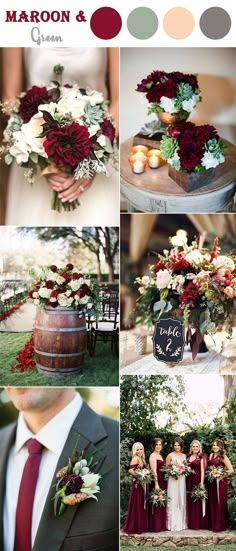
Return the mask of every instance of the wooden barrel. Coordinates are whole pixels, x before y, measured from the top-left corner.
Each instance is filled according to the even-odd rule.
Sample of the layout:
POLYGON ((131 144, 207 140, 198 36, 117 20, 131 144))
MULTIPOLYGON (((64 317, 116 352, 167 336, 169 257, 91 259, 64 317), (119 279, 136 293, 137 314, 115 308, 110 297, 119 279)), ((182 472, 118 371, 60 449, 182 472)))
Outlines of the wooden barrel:
POLYGON ((71 308, 58 307, 54 309, 50 307, 46 307, 42 310, 38 309, 36 316, 34 328, 34 345, 35 357, 38 370, 45 375, 52 377, 69 376, 78 374, 82 365, 86 348, 86 325, 85 318, 78 315, 77 311, 71 308))

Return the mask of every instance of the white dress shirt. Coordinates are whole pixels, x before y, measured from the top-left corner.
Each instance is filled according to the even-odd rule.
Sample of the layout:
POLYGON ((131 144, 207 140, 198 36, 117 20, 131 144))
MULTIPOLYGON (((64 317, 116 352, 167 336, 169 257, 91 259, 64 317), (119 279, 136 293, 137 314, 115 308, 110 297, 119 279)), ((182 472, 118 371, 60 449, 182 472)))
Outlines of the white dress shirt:
POLYGON ((65 444, 72 425, 76 418, 82 406, 82 398, 77 392, 76 395, 68 405, 54 417, 36 434, 31 433, 24 420, 23 413, 20 412, 17 425, 16 440, 9 454, 6 476, 6 490, 4 504, 3 524, 4 536, 4 551, 13 551, 14 547, 15 529, 15 520, 19 489, 25 463, 28 457, 28 452, 25 444, 29 438, 36 438, 46 449, 43 450, 34 500, 32 520, 32 545, 34 541, 48 493, 53 483, 53 478, 57 463, 65 444))

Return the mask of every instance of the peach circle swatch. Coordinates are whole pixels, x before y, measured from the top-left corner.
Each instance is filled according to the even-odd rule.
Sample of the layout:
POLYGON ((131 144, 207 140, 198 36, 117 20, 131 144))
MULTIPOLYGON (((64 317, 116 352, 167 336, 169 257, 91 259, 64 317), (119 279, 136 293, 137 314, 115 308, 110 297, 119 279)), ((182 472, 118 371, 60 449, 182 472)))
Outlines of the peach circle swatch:
POLYGON ((163 21, 163 26, 165 31, 170 37, 178 40, 180 39, 184 39, 191 35, 194 29, 195 24, 193 15, 188 9, 181 7, 176 7, 169 10, 166 14, 163 21))

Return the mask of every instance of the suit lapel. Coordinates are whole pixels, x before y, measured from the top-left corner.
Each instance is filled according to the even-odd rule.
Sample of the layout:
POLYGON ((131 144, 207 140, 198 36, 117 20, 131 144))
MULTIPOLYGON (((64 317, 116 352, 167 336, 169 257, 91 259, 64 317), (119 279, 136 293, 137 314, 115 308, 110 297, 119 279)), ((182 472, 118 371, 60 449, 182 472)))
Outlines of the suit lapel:
POLYGON ((3 507, 5 494, 6 474, 6 469, 10 450, 15 440, 16 428, 16 424, 15 424, 8 427, 2 432, 1 439, 0 467, 0 549, 3 549, 3 507))
MULTIPOLYGON (((35 542, 33 547, 33 551, 40 551, 44 548, 50 549, 50 551, 59 551, 68 532, 78 507, 82 506, 86 506, 86 503, 75 506, 69 506, 63 515, 59 517, 54 517, 53 506, 53 497, 56 489, 52 486, 49 491, 36 536, 35 542)), ((67 440, 58 462, 55 474, 62 467, 68 464, 68 460, 77 441, 77 449, 80 453, 90 441, 93 445, 89 449, 96 449, 96 444, 103 441, 107 436, 106 432, 99 416, 92 411, 84 402, 81 410, 72 426, 67 440)), ((100 450, 96 454, 96 460, 99 461, 99 471, 106 455, 100 450)), ((55 475, 52 484, 56 481, 55 475)))

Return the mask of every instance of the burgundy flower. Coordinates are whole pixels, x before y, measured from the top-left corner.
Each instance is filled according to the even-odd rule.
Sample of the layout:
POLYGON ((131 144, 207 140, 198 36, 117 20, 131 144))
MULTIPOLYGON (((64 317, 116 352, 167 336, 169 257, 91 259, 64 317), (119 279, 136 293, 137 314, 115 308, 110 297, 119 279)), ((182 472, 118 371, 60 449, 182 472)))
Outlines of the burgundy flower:
POLYGON ((162 82, 154 86, 147 92, 146 96, 149 102, 153 102, 158 103, 160 102, 162 96, 169 97, 167 98, 172 98, 176 96, 177 90, 177 83, 169 79, 162 82))
POLYGON ((57 272, 57 266, 55 265, 51 265, 50 268, 51 271, 53 272, 57 272))
POLYGON ((75 266, 71 263, 68 263, 66 266, 66 267, 68 270, 72 270, 74 267, 75 266))
POLYGON ((163 261, 159 261, 155 266, 154 270, 156 274, 159 270, 160 270, 164 268, 165 268, 165 263, 163 261))
POLYGON ((72 278, 77 280, 78 279, 83 278, 83 274, 75 272, 72 274, 72 278))
POLYGON ((71 278, 69 274, 67 273, 69 272, 64 272, 60 275, 66 280, 66 284, 67 283, 71 281, 71 278))
POLYGON ((187 284, 187 285, 180 296, 180 300, 181 306, 182 308, 186 304, 191 308, 195 307, 196 301, 199 297, 199 291, 197 286, 192 282, 191 282, 187 284))
POLYGON ((111 121, 107 119, 105 119, 103 123, 101 125, 102 133, 107 137, 110 139, 112 146, 114 141, 115 135, 115 129, 111 121))
POLYGON ((28 90, 20 102, 19 109, 19 114, 22 119, 26 124, 38 111, 38 107, 40 104, 47 103, 48 99, 49 99, 48 94, 47 87, 42 87, 34 86, 29 90, 28 90))
POLYGON ((177 150, 180 160, 181 166, 185 169, 192 170, 200 163, 204 153, 204 149, 203 144, 196 142, 198 141, 191 140, 186 137, 185 140, 181 140, 180 146, 177 150))
POLYGON ((55 289, 51 292, 50 297, 51 298, 52 297, 53 298, 57 298, 58 295, 60 291, 56 289, 55 289))
POLYGON ((186 131, 191 129, 191 128, 195 126, 193 123, 189 122, 182 122, 182 123, 175 125, 176 126, 171 125, 168 127, 167 132, 169 136, 173 138, 177 138, 181 135, 186 131))
POLYGON ((47 280, 45 283, 46 288, 51 289, 55 288, 54 287, 54 282, 51 280, 47 280))
POLYGON ((62 127, 58 127, 47 134, 47 137, 43 144, 45 150, 49 158, 53 160, 56 165, 65 167, 66 168, 75 168, 88 154, 92 145, 87 127, 80 126, 77 122, 73 122, 70 124, 62 127))
POLYGON ((72 492, 70 493, 79 493, 83 484, 83 480, 81 476, 74 474, 66 474, 63 478, 61 482, 62 485, 68 484, 67 489, 68 489, 72 492))
POLYGON ((67 289, 65 285, 60 285, 58 289, 58 292, 60 293, 64 293, 68 290, 67 289))

